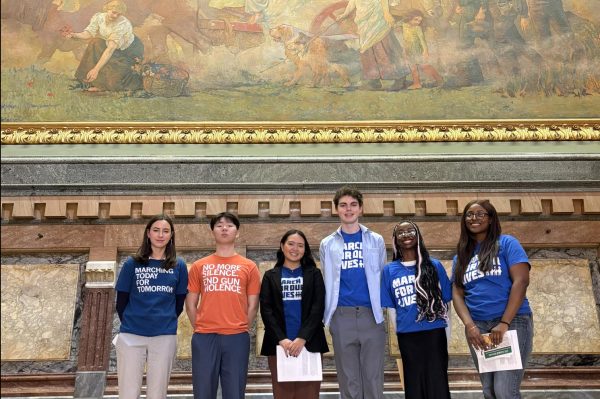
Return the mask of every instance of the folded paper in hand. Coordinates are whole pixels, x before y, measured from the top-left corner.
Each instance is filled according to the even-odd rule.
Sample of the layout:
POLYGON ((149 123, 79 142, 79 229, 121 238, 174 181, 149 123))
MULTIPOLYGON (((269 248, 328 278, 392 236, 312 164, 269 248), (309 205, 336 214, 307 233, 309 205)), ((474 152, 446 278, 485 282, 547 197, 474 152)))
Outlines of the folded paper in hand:
POLYGON ((522 364, 516 330, 508 330, 504 335, 501 343, 492 348, 485 350, 475 350, 477 358, 480 373, 508 370, 523 369, 522 364))
POLYGON ((284 349, 278 345, 277 348, 277 374, 279 382, 300 381, 322 381, 322 368, 321 353, 308 352, 304 347, 298 357, 286 356, 284 349))

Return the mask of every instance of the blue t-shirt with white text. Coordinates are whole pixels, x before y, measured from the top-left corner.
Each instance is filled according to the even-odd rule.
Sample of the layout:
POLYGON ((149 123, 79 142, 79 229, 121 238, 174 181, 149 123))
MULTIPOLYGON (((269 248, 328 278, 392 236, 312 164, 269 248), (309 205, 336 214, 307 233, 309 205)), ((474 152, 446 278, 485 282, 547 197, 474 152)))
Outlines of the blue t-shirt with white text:
POLYGON ((137 262, 130 256, 123 265, 116 284, 116 290, 129 293, 129 302, 125 308, 121 323, 120 332, 144 336, 173 335, 177 333, 176 295, 183 295, 187 293, 188 277, 188 272, 186 264, 182 259, 178 258, 175 267, 166 271, 162 266, 163 261, 151 259, 146 265, 137 262))
POLYGON ((301 307, 303 280, 303 271, 301 267, 292 270, 284 266, 282 268, 281 282, 283 303, 287 338, 293 340, 297 337, 301 324, 301 307))
POLYGON ((356 306, 371 307, 371 303, 365 271, 365 267, 362 248, 363 243, 362 238, 362 232, 360 229, 358 232, 350 234, 340 231, 344 240, 344 248, 342 258, 340 281, 340 288, 337 306, 356 306))
MULTIPOLYGON (((483 321, 501 317, 505 311, 512 286, 509 269, 517 263, 529 263, 528 257, 518 240, 510 235, 501 235, 499 239, 499 251, 497 256, 493 261, 493 266, 488 272, 484 273, 479 270, 479 260, 478 256, 479 246, 476 247, 472 258, 467 266, 463 279, 465 302, 473 319, 483 321)), ((526 297, 518 310, 517 314, 531 314, 531 309, 526 297)), ((453 276, 457 259, 455 255, 453 266, 453 276)))
MULTIPOLYGON (((396 332, 401 333, 424 331, 447 327, 447 322, 442 317, 430 322, 425 319, 417 322, 418 310, 416 299, 415 279, 416 275, 416 265, 408 266, 397 260, 390 263, 385 266, 382 273, 381 294, 381 307, 396 308, 396 332)), ((436 259, 430 258, 437 272, 442 299, 447 304, 452 298, 452 292, 451 283, 442 264, 436 259)))

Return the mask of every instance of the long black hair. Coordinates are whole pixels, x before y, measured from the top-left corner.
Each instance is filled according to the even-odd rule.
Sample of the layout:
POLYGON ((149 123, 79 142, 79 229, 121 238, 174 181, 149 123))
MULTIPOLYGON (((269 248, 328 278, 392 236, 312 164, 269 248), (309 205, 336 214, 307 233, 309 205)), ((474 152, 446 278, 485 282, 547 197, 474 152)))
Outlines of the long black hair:
POLYGON ((417 244, 417 267, 415 279, 416 299, 418 310, 417 322, 421 321, 425 319, 430 322, 440 319, 448 320, 448 307, 443 301, 436 267, 433 264, 418 227, 414 222, 408 220, 399 222, 394 228, 392 236, 393 240, 393 260, 403 260, 402 252, 397 243, 398 229, 401 224, 406 223, 410 224, 416 232, 417 244))
POLYGON ((300 261, 300 264, 302 268, 316 267, 316 263, 314 259, 311 251, 310 246, 304 233, 300 230, 295 229, 291 229, 286 232, 283 236, 280 241, 280 246, 278 251, 276 255, 277 259, 276 262, 275 267, 280 267, 284 265, 285 261, 285 257, 281 246, 284 245, 288 238, 292 235, 297 234, 303 238, 304 242, 304 254, 300 261))
POLYGON ((148 233, 155 222, 163 220, 169 223, 171 230, 171 237, 165 249, 165 259, 162 265, 164 269, 169 270, 175 267, 177 260, 176 261, 175 231, 173 222, 170 217, 164 214, 160 214, 155 216, 148 222, 144 231, 142 243, 133 257, 134 260, 142 264, 147 265, 149 261, 149 258, 152 253, 152 248, 150 240, 148 237, 148 233))
POLYGON ((454 282, 459 288, 464 288, 463 278, 476 246, 477 242, 468 229, 466 222, 466 214, 469 208, 476 204, 485 209, 490 222, 485 239, 481 242, 478 254, 479 262, 479 270, 485 273, 493 267, 494 260, 499 250, 499 240, 501 233, 501 227, 497 212, 494 206, 487 199, 470 201, 464 208, 461 218, 461 231, 459 240, 457 246, 457 260, 454 272, 454 282))

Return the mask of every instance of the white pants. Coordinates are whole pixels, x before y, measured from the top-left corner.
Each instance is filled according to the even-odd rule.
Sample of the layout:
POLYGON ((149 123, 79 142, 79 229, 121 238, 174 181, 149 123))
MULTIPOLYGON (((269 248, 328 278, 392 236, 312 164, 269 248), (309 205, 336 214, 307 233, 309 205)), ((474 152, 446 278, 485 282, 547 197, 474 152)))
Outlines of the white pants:
POLYGON ((125 333, 120 333, 116 343, 119 399, 138 399, 140 395, 145 367, 146 369, 146 382, 147 386, 146 399, 165 399, 167 395, 167 390, 174 358, 176 354, 176 335, 164 335, 152 337, 147 337, 125 333))

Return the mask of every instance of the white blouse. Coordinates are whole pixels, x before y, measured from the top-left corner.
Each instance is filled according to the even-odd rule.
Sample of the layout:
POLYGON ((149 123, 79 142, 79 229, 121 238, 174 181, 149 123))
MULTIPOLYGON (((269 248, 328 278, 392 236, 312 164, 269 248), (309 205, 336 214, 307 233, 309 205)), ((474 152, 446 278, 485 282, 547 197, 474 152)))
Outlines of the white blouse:
POLYGON ((107 22, 107 13, 96 13, 91 19, 90 23, 85 29, 85 31, 89 32, 92 36, 104 39, 107 42, 111 40, 115 42, 120 50, 125 50, 133 43, 134 39, 133 27, 130 21, 122 15, 117 18, 114 22, 107 22))

